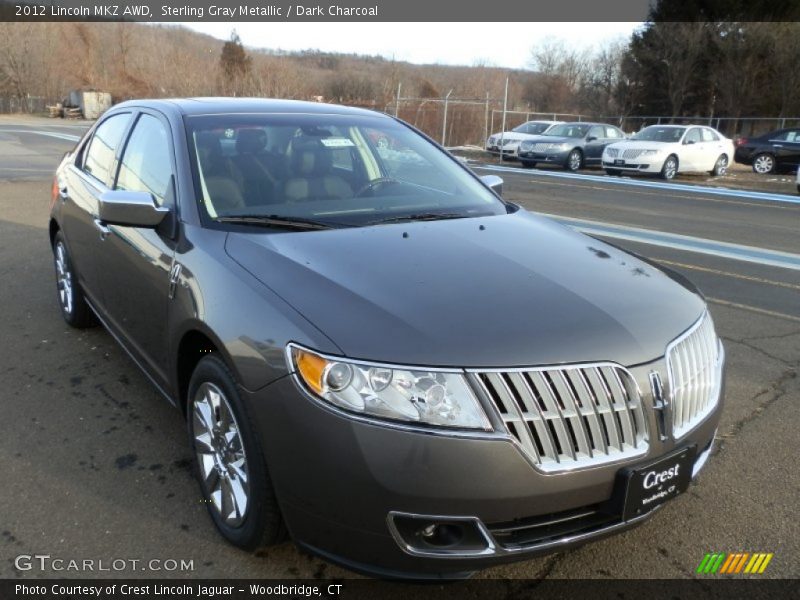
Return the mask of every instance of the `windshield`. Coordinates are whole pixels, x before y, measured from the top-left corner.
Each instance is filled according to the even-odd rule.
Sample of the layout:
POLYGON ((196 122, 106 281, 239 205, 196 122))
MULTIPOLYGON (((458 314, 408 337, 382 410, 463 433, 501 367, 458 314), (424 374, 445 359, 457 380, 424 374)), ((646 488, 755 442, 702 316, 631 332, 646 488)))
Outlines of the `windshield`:
POLYGON ((567 123, 569 124, 564 124, 558 125, 547 131, 545 135, 552 136, 574 138, 583 138, 586 134, 590 126, 591 125, 586 124, 567 123))
POLYGON ((512 131, 514 132, 528 134, 540 134, 544 132, 552 125, 548 123, 532 122, 528 122, 516 127, 512 131))
POLYGON ((678 142, 682 138, 685 128, 681 127, 670 127, 648 126, 637 133, 630 139, 637 140, 649 141, 668 142, 678 142))
POLYGON ((355 226, 420 217, 430 219, 440 214, 445 218, 506 214, 506 205, 443 152, 408 127, 384 117, 294 114, 232 115, 186 117, 188 139, 193 152, 193 169, 201 206, 208 218, 222 222, 252 224, 260 216, 334 226, 355 226))

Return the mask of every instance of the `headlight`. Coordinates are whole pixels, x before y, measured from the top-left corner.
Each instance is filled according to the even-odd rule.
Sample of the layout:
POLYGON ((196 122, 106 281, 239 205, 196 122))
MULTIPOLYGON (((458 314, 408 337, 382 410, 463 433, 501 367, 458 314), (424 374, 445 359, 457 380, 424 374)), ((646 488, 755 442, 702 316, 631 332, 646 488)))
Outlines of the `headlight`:
POLYGON ((570 146, 570 144, 566 143, 553 143, 548 146, 548 150, 553 151, 560 151, 567 150, 570 146))
POLYGON ((523 141, 522 143, 521 141, 519 148, 526 151, 531 149, 533 145, 533 143, 529 141, 523 141))
POLYGON ((320 399, 344 410, 365 416, 445 427, 491 430, 491 426, 483 409, 468 384, 463 374, 458 372, 432 371, 364 363, 321 355, 292 345, 290 351, 293 369, 310 392, 320 399))
POLYGON ((640 156, 648 156, 657 154, 660 151, 653 149, 646 149, 648 150, 643 150, 640 154, 640 156))
POLYGON ((604 152, 606 155, 613 158, 618 156, 619 150, 615 148, 606 148, 604 152))

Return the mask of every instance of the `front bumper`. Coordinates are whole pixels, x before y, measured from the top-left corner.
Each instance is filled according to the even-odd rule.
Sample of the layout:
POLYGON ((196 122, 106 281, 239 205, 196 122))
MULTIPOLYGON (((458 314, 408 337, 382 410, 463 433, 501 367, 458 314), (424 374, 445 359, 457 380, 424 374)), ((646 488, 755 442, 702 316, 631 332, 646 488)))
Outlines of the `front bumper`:
POLYGON ((485 149, 488 152, 492 154, 498 155, 502 154, 503 156, 516 158, 518 154, 518 150, 519 144, 511 144, 505 145, 502 149, 496 145, 487 145, 485 149))
POLYGON ((567 157, 572 150, 568 150, 555 152, 537 152, 520 150, 518 153, 518 157, 522 160, 545 163, 562 164, 566 163, 567 157))
POLYGON ((603 168, 627 172, 637 172, 656 173, 660 172, 664 159, 653 157, 648 157, 646 162, 641 162, 625 161, 622 165, 617 161, 620 159, 609 159, 603 156, 602 164, 603 168))
MULTIPOLYGON (((387 426, 354 419, 323 406, 308 395, 290 375, 259 391, 243 393, 256 418, 271 475, 287 526, 296 543, 330 560, 357 571, 385 577, 458 578, 485 567, 520 560, 594 540, 636 526, 653 513, 623 522, 619 496, 619 469, 644 465, 681 447, 696 444, 698 451, 694 471, 698 471, 709 455, 722 406, 724 389, 715 410, 681 440, 660 441, 654 412, 648 409, 649 450, 640 458, 567 472, 545 473, 535 467, 506 433, 455 434, 387 426), (471 520, 482 541, 450 549, 407 547, 397 530, 396 519, 410 516, 443 522, 448 519, 471 520)), ((631 370, 642 390, 648 390, 647 375, 652 368, 664 369, 664 359, 631 370)), ((644 406, 652 406, 652 396, 643 392, 644 406)))

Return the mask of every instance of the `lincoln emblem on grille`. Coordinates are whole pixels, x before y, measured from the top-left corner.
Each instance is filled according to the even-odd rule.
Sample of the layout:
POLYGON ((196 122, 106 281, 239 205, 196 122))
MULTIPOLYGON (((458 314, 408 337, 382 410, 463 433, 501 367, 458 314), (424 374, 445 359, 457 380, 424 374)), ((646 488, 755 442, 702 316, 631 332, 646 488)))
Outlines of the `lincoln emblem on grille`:
POLYGON ((665 399, 662 380, 659 372, 653 370, 649 375, 653 400, 654 409, 656 413, 659 435, 660 439, 663 441, 668 439, 666 428, 668 423, 665 413, 669 402, 665 399))

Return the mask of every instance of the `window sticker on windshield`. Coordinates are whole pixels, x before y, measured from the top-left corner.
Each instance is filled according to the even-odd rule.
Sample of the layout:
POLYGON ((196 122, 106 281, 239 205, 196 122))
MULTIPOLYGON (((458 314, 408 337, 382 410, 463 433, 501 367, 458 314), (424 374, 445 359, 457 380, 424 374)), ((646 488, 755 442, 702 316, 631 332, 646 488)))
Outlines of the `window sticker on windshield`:
POLYGON ((329 147, 348 147, 355 146, 354 142, 348 138, 324 138, 320 140, 324 146, 329 147))

